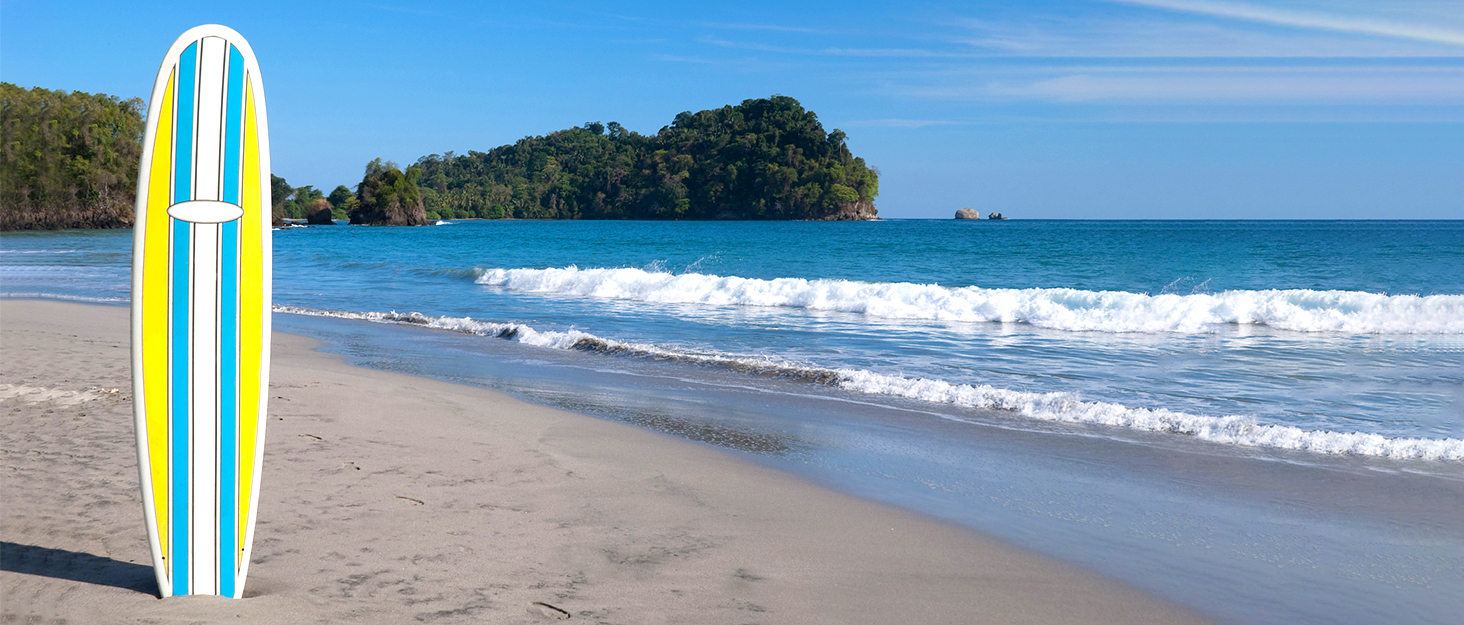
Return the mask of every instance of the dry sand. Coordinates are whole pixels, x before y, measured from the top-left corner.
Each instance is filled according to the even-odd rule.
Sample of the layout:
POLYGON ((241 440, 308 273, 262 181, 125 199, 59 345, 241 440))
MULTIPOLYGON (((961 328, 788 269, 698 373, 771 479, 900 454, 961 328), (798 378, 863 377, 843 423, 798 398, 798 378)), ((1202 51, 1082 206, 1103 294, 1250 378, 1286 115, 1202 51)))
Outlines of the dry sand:
POLYGON ((560 607, 577 623, 1189 623, 1202 618, 1093 573, 919 516, 829 491, 722 451, 628 426, 528 404, 495 392, 347 366, 306 337, 275 334, 264 485, 246 599, 157 598, 142 518, 133 432, 127 309, 64 303, 8 300, 0 303, 0 542, 0 622, 137 623, 543 623, 564 615, 534 602, 560 607))

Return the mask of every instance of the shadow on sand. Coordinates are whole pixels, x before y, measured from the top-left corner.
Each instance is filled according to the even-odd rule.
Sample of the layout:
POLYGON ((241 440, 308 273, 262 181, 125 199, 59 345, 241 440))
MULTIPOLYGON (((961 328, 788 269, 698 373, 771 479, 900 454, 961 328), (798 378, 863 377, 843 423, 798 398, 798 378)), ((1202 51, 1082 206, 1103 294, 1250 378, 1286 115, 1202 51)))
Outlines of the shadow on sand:
POLYGON ((85 553, 0 541, 0 570, 19 573, 114 587, 156 595, 158 591, 153 566, 126 562, 85 553))

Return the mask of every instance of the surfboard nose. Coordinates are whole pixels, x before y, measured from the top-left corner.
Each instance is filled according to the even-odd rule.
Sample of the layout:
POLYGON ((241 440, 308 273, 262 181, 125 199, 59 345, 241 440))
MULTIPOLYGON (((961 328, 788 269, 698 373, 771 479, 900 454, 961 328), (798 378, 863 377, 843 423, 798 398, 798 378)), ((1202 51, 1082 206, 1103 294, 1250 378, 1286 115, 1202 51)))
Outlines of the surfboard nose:
POLYGON ((227 202, 211 200, 192 200, 177 203, 168 208, 167 213, 172 218, 191 223, 215 224, 229 222, 240 218, 243 214, 243 207, 227 202))

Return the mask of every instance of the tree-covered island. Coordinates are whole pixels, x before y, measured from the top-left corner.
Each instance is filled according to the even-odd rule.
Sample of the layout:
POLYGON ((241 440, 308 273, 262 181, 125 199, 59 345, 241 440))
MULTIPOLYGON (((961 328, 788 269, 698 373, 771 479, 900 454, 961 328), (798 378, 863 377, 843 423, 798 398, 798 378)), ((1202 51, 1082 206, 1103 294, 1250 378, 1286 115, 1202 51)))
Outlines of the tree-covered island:
POLYGON ((774 96, 696 113, 684 112, 654 135, 641 135, 614 123, 594 123, 523 140, 488 151, 425 156, 409 169, 418 169, 421 194, 428 218, 613 219, 744 219, 859 220, 876 217, 873 199, 878 193, 878 173, 849 152, 843 131, 826 132, 816 116, 789 96, 774 96))
MULTIPOLYGON (((283 177, 271 176, 274 220, 297 218, 320 224, 349 218, 352 224, 414 225, 452 218, 734 220, 862 220, 876 217, 877 172, 849 152, 843 131, 826 132, 816 116, 789 96, 775 96, 693 113, 685 111, 654 135, 640 135, 615 123, 593 123, 522 140, 484 152, 424 156, 406 169, 378 158, 371 162, 354 190, 340 184, 328 195, 312 186, 292 187, 283 177)), ((143 124, 144 103, 105 95, 20 88, 7 82, 0 85, 0 170, 0 230, 131 226, 143 124)))

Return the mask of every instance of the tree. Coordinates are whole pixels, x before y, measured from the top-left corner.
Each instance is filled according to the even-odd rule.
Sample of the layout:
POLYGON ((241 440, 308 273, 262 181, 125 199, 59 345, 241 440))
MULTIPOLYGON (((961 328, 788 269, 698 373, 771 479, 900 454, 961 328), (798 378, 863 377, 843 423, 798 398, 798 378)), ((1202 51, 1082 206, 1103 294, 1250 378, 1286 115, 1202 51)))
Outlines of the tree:
MULTIPOLYGON (((294 194, 294 190, 283 177, 277 176, 271 173, 270 177, 271 181, 272 219, 273 225, 277 227, 284 225, 284 220, 288 218, 296 218, 292 210, 287 210, 286 204, 294 194)), ((294 204, 290 202, 290 209, 294 208, 294 204)))
POLYGON ((327 200, 333 209, 339 209, 344 207, 348 200, 354 196, 350 189, 344 185, 339 185, 328 195, 327 200))
POLYGON ((325 199, 323 193, 310 185, 294 188, 294 195, 292 199, 296 207, 295 211, 301 219, 305 217, 314 209, 315 200, 325 199))
POLYGON ((344 185, 339 185, 331 193, 327 199, 331 209, 333 219, 348 219, 350 211, 354 209, 359 204, 354 194, 349 188, 344 185))

